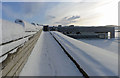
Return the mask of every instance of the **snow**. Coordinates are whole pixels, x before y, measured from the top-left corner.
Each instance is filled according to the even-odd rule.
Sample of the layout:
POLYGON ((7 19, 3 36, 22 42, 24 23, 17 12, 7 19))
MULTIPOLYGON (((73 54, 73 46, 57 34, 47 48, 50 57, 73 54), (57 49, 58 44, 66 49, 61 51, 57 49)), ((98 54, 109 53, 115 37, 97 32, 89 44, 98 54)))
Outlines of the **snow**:
MULTIPOLYGON (((0 62, 1 64, 3 60, 4 61, 7 57, 8 55, 7 54, 5 55, 4 56, 0 58, 0 62)), ((0 67, 0 69, 1 69, 1 68, 0 67)))
MULTIPOLYGON (((0 56, 11 50, 20 45, 27 41, 29 37, 30 37, 35 34, 38 30, 42 29, 42 27, 34 26, 33 25, 28 23, 24 21, 25 23, 24 27, 22 24, 18 23, 14 23, 4 20, 0 19, 0 20, 2 23, 2 25, 0 25, 1 30, 0 35, 0 44, 4 43, 8 43, 7 44, 3 45, 0 45, 0 49, 1 53, 0 51, 0 56), (15 41, 13 40, 20 39, 18 38, 22 38, 22 39, 15 41), (25 36, 29 36, 27 35, 31 35, 31 36, 24 38, 25 36), (9 43, 6 42, 10 42, 8 41, 12 41, 14 42, 9 43), (31 31, 33 31, 34 29, 34 32, 30 32, 31 31), (29 32, 25 32, 28 31, 29 31, 29 32)), ((5 55, 5 56, 0 58, 1 63, 6 57, 7 59, 7 55, 5 55)), ((11 52, 9 53, 13 53, 16 52, 17 49, 16 49, 11 52)))
POLYGON ((118 53, 118 40, 114 39, 77 39, 88 44, 96 46, 102 49, 103 49, 116 53, 118 53))
POLYGON ((33 35, 37 33, 35 32, 25 32, 24 37, 29 35, 33 35))
POLYGON ((40 37, 37 42, 29 58, 28 59, 28 60, 20 74, 20 76, 82 76, 78 69, 76 67, 73 63, 67 56, 63 51, 56 41, 53 38, 50 34, 49 32, 42 32, 40 37))
POLYGON ((25 25, 25 31, 37 31, 36 27, 33 25, 29 23, 24 21, 25 25))
POLYGON ((83 42, 87 43, 91 45, 97 46, 98 47, 109 51, 118 53, 118 44, 120 37, 120 32, 115 32, 115 38, 109 39, 77 39, 83 42), (118 33, 119 33, 119 34, 118 35, 118 33))
MULTIPOLYGON (((52 32, 54 35, 69 53, 80 65, 87 73, 90 76, 117 76, 118 74, 118 41, 119 43, 118 35, 116 35, 116 38, 110 39, 88 39, 90 40, 85 39, 81 39, 77 40, 64 35, 58 32, 52 32)), ((42 33, 29 58, 27 62, 20 75, 21 76, 81 76, 81 74, 71 60, 70 60, 50 34, 49 32, 42 32, 42 33)), ((10 22, 4 20, 0 20, 1 21, 2 21, 2 25, 0 25, 0 29, 2 29, 0 32, 0 44, 11 41, 11 40, 15 40, 19 38, 24 37, 28 35, 32 35, 36 33, 38 30, 42 29, 42 27, 33 25, 24 21, 23 20, 24 26, 22 26, 22 25, 10 22), (34 32, 24 32, 26 31, 36 31, 34 32)), ((21 44, 24 45, 24 42, 27 41, 29 37, 7 44, 0 46, 0 56, 12 49, 21 44)), ((7 58, 8 55, 6 53, 6 55, 0 58, 0 63, 7 58)), ((11 53, 12 53, 16 52, 17 48, 10 52, 11 53)))
MULTIPOLYGON (((13 23, 5 20, 2 20, 2 43, 4 43, 8 41, 14 40, 24 36, 25 32, 23 26, 18 24, 13 23)), ((0 42, 0 44, 1 44, 1 43, 0 42)))
POLYGON ((13 49, 18 46, 22 44, 26 41, 28 40, 28 38, 24 38, 24 39, 13 42, 5 45, 1 46, 2 50, 2 54, 0 55, 3 55, 4 54, 12 49, 13 49))
POLYGON ((16 18, 15 23, 22 25, 24 27, 25 31, 40 31, 38 30, 42 29, 42 27, 31 24, 23 20, 17 19, 16 18))
POLYGON ((34 34, 41 29, 42 29, 42 27, 34 26, 33 25, 28 23, 24 21, 25 22, 25 26, 19 25, 21 24, 14 23, 4 20, 2 20, 2 28, 1 26, 2 30, 2 42, 0 44, 3 43, 13 40, 23 37, 29 35, 34 34), (24 32, 26 31, 36 31, 34 32, 24 32))
POLYGON ((87 73, 90 76, 117 76, 118 74, 118 47, 117 42, 114 42, 112 38, 109 42, 109 40, 100 41, 100 40, 93 42, 95 41, 93 41, 89 43, 89 41, 87 41, 88 43, 85 42, 85 39, 84 41, 80 40, 76 40, 67 36, 63 35, 62 33, 56 32, 52 32, 57 39, 64 47, 70 54, 80 65, 87 73), (107 47, 107 48, 105 47, 106 45, 107 47), (101 46, 103 45, 104 47, 101 46), (107 46, 106 44, 107 42, 107 46), (115 44, 115 48, 114 46, 115 44), (103 43, 100 43, 101 42, 103 43), (90 44, 91 43, 93 44, 90 44), (99 44, 101 45, 98 45, 99 44))

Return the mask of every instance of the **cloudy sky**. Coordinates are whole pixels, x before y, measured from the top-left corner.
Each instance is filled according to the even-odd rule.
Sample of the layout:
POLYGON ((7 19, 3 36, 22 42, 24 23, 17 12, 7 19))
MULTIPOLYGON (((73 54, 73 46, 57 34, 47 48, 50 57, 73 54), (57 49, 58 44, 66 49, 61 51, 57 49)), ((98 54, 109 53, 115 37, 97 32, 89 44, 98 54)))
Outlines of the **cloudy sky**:
POLYGON ((39 2, 31 2, 26 0, 22 0, 22 2, 18 2, 14 0, 12 1, 14 2, 9 2, 6 0, 4 1, 6 2, 2 2, 2 19, 8 20, 10 21, 14 21, 16 19, 21 19, 30 22, 30 23, 33 22, 41 24, 58 25, 58 24, 67 25, 72 25, 70 24, 85 26, 91 26, 110 25, 118 25, 118 1, 120 0, 80 0, 77 2, 69 1, 65 2, 61 0, 62 1, 55 1, 51 2, 48 0, 46 1, 42 0, 39 2))

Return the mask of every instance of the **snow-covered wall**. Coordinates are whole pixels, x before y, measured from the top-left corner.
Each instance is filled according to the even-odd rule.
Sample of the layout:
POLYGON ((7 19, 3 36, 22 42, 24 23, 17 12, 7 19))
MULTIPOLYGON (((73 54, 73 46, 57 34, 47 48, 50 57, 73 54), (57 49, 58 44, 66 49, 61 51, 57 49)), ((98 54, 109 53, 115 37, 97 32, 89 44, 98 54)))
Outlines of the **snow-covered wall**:
POLYGON ((0 64, 0 68, 1 70, 0 73, 2 71, 2 76, 19 76, 19 74, 27 61, 28 58, 31 53, 33 48, 34 48, 34 46, 36 43, 40 35, 42 30, 40 31, 34 35, 31 39, 26 42, 24 46, 20 47, 19 50, 15 50, 18 51, 13 53, 8 54, 7 58, 3 61, 2 62, 2 67, 0 64))
POLYGON ((42 29, 42 27, 35 25, 34 25, 23 20, 17 19, 16 18, 15 23, 22 25, 24 27, 25 31, 40 31, 38 30, 42 29))
POLYGON ((1 20, 0 21, 2 21, 2 25, 0 25, 1 31, 1 33, 0 34, 3 34, 1 35, 0 36, 0 42, 1 40, 0 45, 2 43, 9 42, 9 41, 17 39, 25 36, 30 34, 32 33, 30 31, 35 31, 36 32, 40 30, 41 29, 43 28, 39 26, 35 26, 25 21, 21 20, 17 20, 19 19, 15 20, 15 23, 10 22, 5 20, 1 20), (28 31, 31 33, 29 33, 25 34, 27 33, 24 31, 28 31))
MULTIPOLYGON (((1 56, 5 54, 8 55, 5 53, 11 52, 11 50, 12 50, 21 45, 22 45, 27 41, 28 41, 29 38, 33 36, 33 35, 37 33, 37 31, 38 31, 43 28, 38 27, 38 29, 34 27, 36 27, 37 26, 33 26, 33 25, 26 22, 24 24, 24 21, 20 20, 17 19, 15 22, 15 23, 7 21, 8 20, 4 20, 0 19, 0 20, 2 23, 0 26, 0 31, 1 29, 0 34, 0 48, 1 52, 0 50, 0 56, 1 56), (26 27, 28 31, 30 31, 37 30, 34 32, 24 32, 26 31, 26 27)), ((0 63, 8 57, 6 56, 2 57, 3 58, 0 57, 0 63)))
POLYGON ((24 20, 25 27, 25 31, 37 31, 35 26, 25 21, 24 20))
POLYGON ((27 59, 31 52, 40 34, 40 33, 37 32, 41 31, 42 27, 33 26, 33 25, 29 23, 24 21, 22 23, 22 20, 18 22, 18 20, 16 21, 17 23, 13 23, 5 20, 0 19, 0 47, 0 73, 2 69, 2 75, 4 75, 5 77, 5 75, 9 76, 18 75, 25 63, 26 63, 27 59), (31 31, 35 31, 36 32, 31 32, 31 31), (25 32, 28 31, 30 32, 25 32))
MULTIPOLYGON (((14 23, 4 20, 2 20, 2 43, 3 43, 13 40, 17 39, 24 36, 25 33, 24 28, 22 25, 14 23)), ((1 44, 1 43, 0 42, 0 44, 1 44)))

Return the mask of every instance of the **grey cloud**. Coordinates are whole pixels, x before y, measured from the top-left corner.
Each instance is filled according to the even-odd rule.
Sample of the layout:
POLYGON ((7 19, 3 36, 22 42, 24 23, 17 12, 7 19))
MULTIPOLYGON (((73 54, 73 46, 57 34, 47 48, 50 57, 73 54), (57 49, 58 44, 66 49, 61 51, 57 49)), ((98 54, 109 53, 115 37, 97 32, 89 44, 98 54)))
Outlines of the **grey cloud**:
POLYGON ((49 15, 50 16, 46 16, 50 19, 53 19, 57 17, 53 16, 49 15))
POLYGON ((55 24, 59 24, 61 22, 55 22, 55 24))
POLYGON ((59 21, 57 22, 55 22, 55 24, 59 24, 66 25, 77 22, 79 20, 75 20, 80 18, 80 16, 72 16, 70 17, 65 17, 59 21))
POLYGON ((70 17, 66 20, 72 20, 80 18, 80 16, 73 16, 71 17, 70 17))
POLYGON ((76 21, 72 21, 62 20, 58 22, 55 22, 55 24, 57 24, 68 25, 68 24, 78 22, 76 21))

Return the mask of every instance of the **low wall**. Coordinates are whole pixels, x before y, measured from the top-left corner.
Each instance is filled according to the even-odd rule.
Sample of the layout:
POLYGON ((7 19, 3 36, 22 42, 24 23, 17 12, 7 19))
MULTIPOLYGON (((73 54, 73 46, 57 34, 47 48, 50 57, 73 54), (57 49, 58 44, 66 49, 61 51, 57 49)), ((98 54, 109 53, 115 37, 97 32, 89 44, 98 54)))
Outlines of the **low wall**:
POLYGON ((3 78, 8 76, 11 77, 15 76, 19 76, 19 74, 27 61, 27 60, 33 49, 40 35, 42 30, 41 30, 38 32, 25 43, 25 45, 17 49, 17 52, 13 53, 14 54, 9 54, 6 60, 3 61, 1 66, 0 67, 1 67, 2 75, 3 78))

